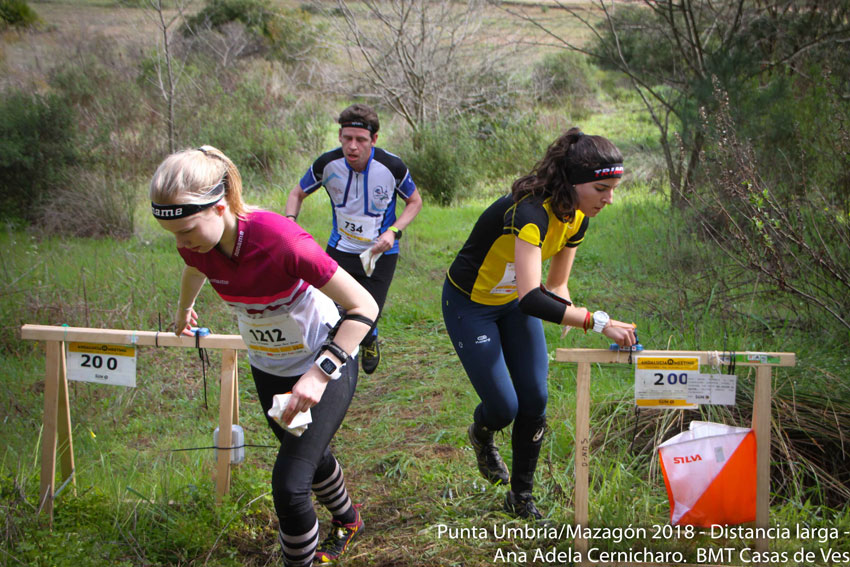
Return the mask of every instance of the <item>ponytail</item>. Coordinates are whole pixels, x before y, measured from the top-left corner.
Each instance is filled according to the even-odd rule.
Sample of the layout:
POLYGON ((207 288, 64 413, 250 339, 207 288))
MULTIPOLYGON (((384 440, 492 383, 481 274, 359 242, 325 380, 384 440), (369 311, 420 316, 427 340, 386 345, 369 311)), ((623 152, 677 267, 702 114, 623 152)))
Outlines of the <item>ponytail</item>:
POLYGON ((188 149, 169 155, 156 170, 150 184, 150 199, 153 203, 166 204, 175 204, 179 203, 190 204, 198 203, 213 188, 220 183, 224 183, 225 191, 224 197, 231 211, 238 217, 243 217, 251 211, 243 201, 241 175, 235 165, 228 157, 215 147, 206 145, 195 149, 188 149))

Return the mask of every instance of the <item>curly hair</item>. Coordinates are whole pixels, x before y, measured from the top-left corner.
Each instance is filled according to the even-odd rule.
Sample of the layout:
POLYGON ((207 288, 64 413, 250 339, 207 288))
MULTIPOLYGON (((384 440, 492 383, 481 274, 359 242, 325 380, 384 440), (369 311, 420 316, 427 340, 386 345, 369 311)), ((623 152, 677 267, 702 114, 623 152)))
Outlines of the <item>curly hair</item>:
POLYGON ((578 198, 573 184, 570 180, 572 172, 600 167, 614 163, 622 163, 623 157, 619 149, 611 142, 602 136, 586 135, 578 128, 574 127, 565 132, 548 147, 544 156, 534 167, 530 173, 515 180, 511 188, 511 193, 515 202, 529 194, 550 200, 552 212, 560 219, 566 221, 574 217, 578 198))

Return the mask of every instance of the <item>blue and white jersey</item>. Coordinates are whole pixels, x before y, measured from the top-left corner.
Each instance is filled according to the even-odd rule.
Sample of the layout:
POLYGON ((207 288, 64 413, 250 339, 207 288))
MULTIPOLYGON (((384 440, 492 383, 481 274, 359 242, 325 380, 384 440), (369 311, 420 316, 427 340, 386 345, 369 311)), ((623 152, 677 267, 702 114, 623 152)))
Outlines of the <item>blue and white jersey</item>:
MULTIPOLYGON (((300 187, 307 194, 311 194, 321 186, 325 187, 331 201, 333 217, 332 231, 327 245, 343 252, 359 254, 372 246, 379 234, 387 230, 396 220, 396 198, 399 194, 405 199, 411 197, 416 189, 406 166, 399 157, 380 148, 373 148, 371 156, 363 173, 354 171, 347 162, 340 147, 319 156, 300 181, 300 187)), ((386 254, 397 254, 399 249, 397 240, 386 254)))

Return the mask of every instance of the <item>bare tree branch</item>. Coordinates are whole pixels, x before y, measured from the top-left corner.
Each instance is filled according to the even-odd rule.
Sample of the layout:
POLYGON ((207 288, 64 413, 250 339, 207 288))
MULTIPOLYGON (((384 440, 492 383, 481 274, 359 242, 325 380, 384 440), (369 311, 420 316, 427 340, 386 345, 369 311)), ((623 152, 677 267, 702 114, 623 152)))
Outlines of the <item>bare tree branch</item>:
POLYGON ((366 0, 359 5, 337 0, 337 10, 343 16, 346 27, 344 31, 359 59, 366 63, 368 77, 374 88, 372 94, 382 100, 414 130, 435 119, 450 113, 478 109, 497 103, 505 87, 487 78, 504 72, 506 55, 516 48, 502 38, 483 37, 481 27, 485 0, 366 0), (479 56, 482 42, 487 42, 488 56, 483 58, 479 56))

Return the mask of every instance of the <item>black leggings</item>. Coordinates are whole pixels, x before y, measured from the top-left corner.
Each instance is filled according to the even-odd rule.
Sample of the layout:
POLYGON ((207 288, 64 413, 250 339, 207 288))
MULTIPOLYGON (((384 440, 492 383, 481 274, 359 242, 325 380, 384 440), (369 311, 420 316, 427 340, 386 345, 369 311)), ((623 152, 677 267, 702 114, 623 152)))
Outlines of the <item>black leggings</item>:
MULTIPOLYGON (((272 474, 273 500, 283 534, 304 534, 314 526, 317 520, 311 498, 311 487, 327 480, 337 471, 337 464, 329 448, 330 441, 341 424, 352 399, 356 387, 358 366, 356 359, 350 358, 342 368, 342 375, 338 380, 330 381, 319 403, 311 409, 313 421, 301 438, 289 433, 267 415, 276 394, 289 392, 301 376, 281 377, 267 373, 252 366, 252 373, 262 408, 271 428, 281 443, 272 474)), ((340 510, 341 514, 348 515, 349 510, 340 510)))
POLYGON ((361 346, 371 345, 378 336, 377 322, 382 312, 394 274, 399 254, 382 254, 377 261, 372 276, 367 276, 362 265, 359 254, 342 252, 332 247, 328 246, 325 251, 348 273, 369 292, 376 302, 379 308, 379 314, 375 324, 372 329, 361 342, 361 346))

